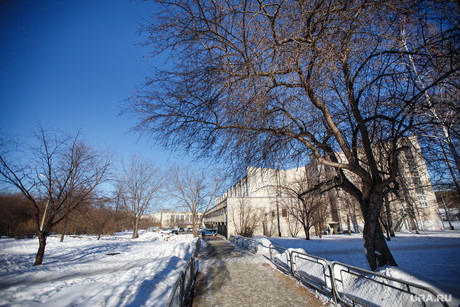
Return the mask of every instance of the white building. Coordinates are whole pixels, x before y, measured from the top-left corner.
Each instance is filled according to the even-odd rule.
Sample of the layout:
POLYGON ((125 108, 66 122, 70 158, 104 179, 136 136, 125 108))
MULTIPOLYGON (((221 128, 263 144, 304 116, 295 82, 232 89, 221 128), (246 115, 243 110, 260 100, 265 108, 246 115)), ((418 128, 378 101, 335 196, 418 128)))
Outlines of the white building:
MULTIPOLYGON (((158 220, 161 228, 165 228, 192 227, 192 212, 179 212, 168 210, 163 210, 151 215, 153 217, 158 220)), ((203 212, 198 212, 197 220, 198 222, 202 218, 203 212)))
MULTIPOLYGON (((246 176, 239 181, 222 195, 216 199, 216 205, 205 213, 204 223, 207 228, 215 227, 220 234, 227 236, 248 231, 248 235, 289 236, 305 236, 304 228, 295 220, 295 209, 299 202, 296 196, 307 190, 309 186, 328 180, 327 169, 313 160, 310 164, 297 168, 284 170, 248 167, 246 176)), ((382 220, 389 219, 396 231, 403 229, 436 230, 443 228, 435 196, 427 169, 416 138, 412 137, 406 140, 412 147, 399 156, 402 167, 401 175, 398 181, 400 190, 398 194, 390 194, 386 199, 386 205, 384 209, 389 208, 390 216, 382 211, 382 220)), ((309 233, 340 232, 346 231, 361 232, 364 223, 359 206, 351 196, 339 189, 332 188, 320 194, 314 195, 309 204, 318 204, 313 220, 314 224, 309 233)), ((345 175, 352 181, 355 175, 345 171, 345 175)), ((337 153, 339 160, 342 155, 337 153)))

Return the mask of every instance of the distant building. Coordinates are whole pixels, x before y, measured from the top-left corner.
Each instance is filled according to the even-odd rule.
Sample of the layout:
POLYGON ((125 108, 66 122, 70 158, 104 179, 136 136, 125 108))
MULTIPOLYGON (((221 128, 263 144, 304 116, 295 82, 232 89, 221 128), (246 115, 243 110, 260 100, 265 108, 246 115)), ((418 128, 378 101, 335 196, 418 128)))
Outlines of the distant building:
MULTIPOLYGON (((191 212, 179 212, 168 210, 163 210, 151 215, 153 217, 158 220, 161 228, 165 228, 192 227, 192 216, 191 212)), ((203 212, 199 212, 197 219, 199 221, 203 214, 203 212)))
MULTIPOLYGON (((205 213, 204 220, 205 227, 217 229, 220 234, 227 236, 238 233, 244 233, 246 228, 250 231, 255 231, 249 235, 286 236, 306 236, 304 231, 295 218, 295 209, 299 202, 295 193, 301 193, 302 186, 323 182, 330 178, 332 170, 318 163, 313 159, 310 164, 297 168, 284 170, 248 167, 246 176, 239 181, 222 195, 216 199, 216 205, 205 213)), ((390 193, 386 199, 386 205, 382 213, 382 221, 386 223, 386 219, 390 219, 393 229, 397 231, 405 229, 434 230, 443 229, 441 218, 429 175, 416 138, 412 137, 404 140, 409 145, 409 149, 399 155, 400 171, 400 177, 398 181, 399 190, 397 194, 390 193), (388 207, 391 215, 385 214, 388 207)), ((359 205, 350 195, 339 189, 332 188, 323 193, 314 196, 311 201, 320 204, 313 220, 314 225, 310 230, 310 234, 319 233, 334 233, 346 231, 361 232, 364 223, 359 205)), ((352 181, 356 182, 355 175, 344 170, 346 176, 352 181)), ((337 153, 338 160, 343 159, 343 153, 337 153)))

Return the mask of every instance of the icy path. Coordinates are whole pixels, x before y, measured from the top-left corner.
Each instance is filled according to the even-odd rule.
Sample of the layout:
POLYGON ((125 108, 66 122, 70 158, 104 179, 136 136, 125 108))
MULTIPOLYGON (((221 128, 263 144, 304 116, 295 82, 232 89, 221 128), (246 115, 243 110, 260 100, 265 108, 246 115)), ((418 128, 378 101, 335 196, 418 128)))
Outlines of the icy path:
POLYGON ((243 251, 235 250, 233 245, 224 240, 216 238, 206 238, 206 248, 202 252, 199 261, 199 270, 193 307, 220 306, 228 306, 322 306, 321 302, 304 287, 298 284, 292 279, 275 269, 260 256, 254 255, 243 251))

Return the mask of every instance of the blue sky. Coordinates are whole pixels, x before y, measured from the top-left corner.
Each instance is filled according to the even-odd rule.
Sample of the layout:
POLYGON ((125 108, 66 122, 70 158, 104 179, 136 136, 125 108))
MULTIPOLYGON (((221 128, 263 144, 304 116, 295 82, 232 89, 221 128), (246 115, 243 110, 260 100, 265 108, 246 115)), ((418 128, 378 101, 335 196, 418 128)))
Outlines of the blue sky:
POLYGON ((38 121, 47 126, 63 130, 70 130, 82 127, 84 140, 91 144, 110 146, 117 150, 118 155, 128 160, 134 153, 141 153, 143 157, 152 159, 157 165, 172 164, 179 160, 174 154, 156 147, 146 139, 140 138, 129 130, 135 125, 135 119, 119 115, 125 101, 149 73, 152 65, 163 65, 161 59, 150 59, 148 64, 144 56, 148 54, 148 49, 137 45, 144 40, 137 32, 141 20, 154 10, 154 4, 148 1, 135 0, 63 0, 59 1, 45 0, 0 0, 0 135, 5 138, 21 139, 28 136, 38 121))

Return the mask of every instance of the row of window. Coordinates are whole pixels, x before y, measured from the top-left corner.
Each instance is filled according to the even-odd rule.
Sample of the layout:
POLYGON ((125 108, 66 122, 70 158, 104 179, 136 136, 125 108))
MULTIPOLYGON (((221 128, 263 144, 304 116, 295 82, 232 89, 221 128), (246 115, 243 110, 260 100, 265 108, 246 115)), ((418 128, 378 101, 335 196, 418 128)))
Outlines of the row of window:
MULTIPOLYGON (((192 215, 190 214, 186 215, 171 215, 170 217, 170 221, 173 222, 192 222, 192 215)), ((202 215, 198 215, 198 220, 201 216, 202 215)))
MULTIPOLYGON (((423 187, 421 187, 422 184, 418 170, 418 168, 415 162, 415 159, 411 150, 409 149, 405 151, 406 158, 408 163, 409 169, 412 176, 413 183, 416 188, 417 194, 426 194, 423 192, 425 192, 423 187)), ((425 201, 426 207, 427 205, 425 201)))
POLYGON ((417 196, 419 203, 419 207, 424 208, 428 207, 428 204, 426 200, 426 196, 422 195, 417 195, 417 196))
POLYGON ((220 209, 215 211, 210 214, 206 215, 207 218, 210 218, 220 216, 226 214, 227 210, 227 207, 226 207, 222 209, 220 209))
MULTIPOLYGON (((287 209, 285 208, 284 207, 281 211, 282 218, 283 217, 287 217, 287 209)), ((275 211, 270 212, 272 213, 272 217, 275 217, 276 215, 275 211)))

